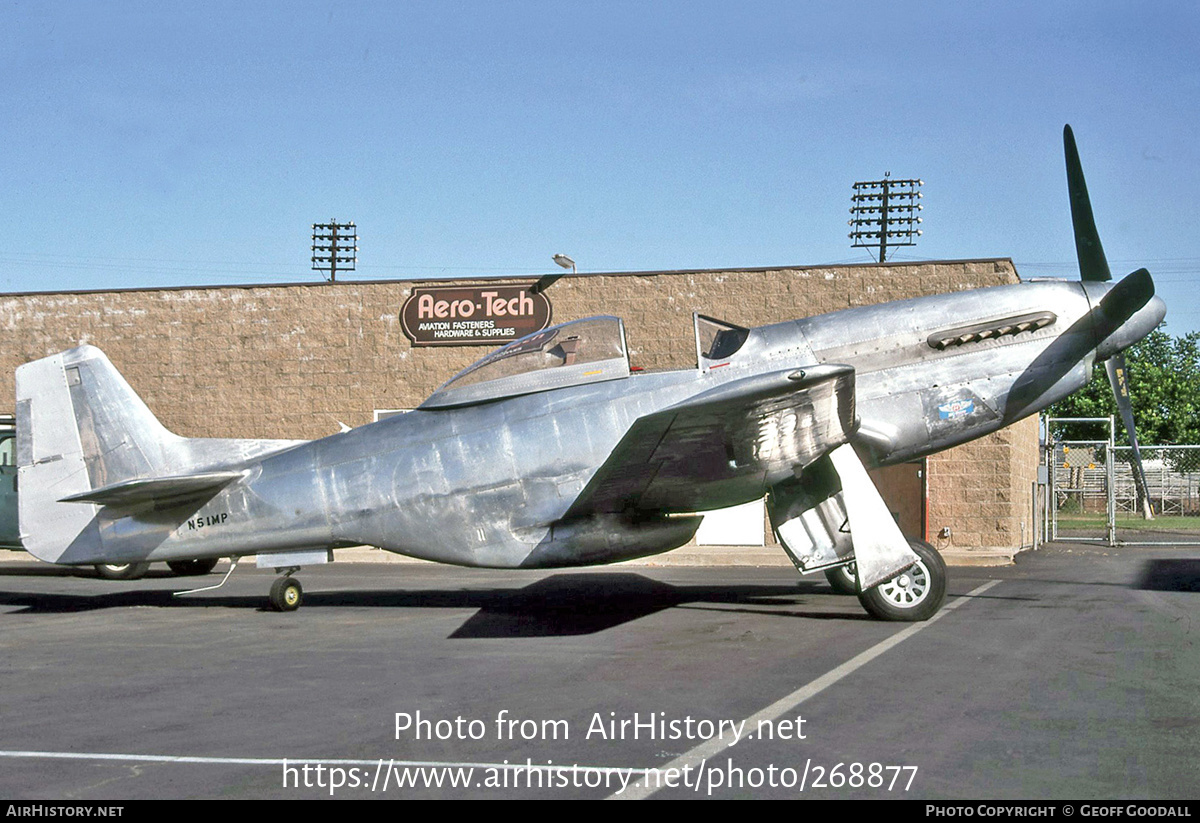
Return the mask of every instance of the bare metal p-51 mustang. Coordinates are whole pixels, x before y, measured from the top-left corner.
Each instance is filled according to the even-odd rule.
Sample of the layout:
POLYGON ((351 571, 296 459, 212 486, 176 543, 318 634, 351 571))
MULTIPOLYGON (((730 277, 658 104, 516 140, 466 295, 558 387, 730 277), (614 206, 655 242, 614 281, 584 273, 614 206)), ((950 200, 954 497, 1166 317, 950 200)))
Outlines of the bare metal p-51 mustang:
POLYGON ((282 611, 298 607, 302 589, 290 575, 301 565, 326 561, 339 546, 370 545, 416 557, 469 566, 538 569, 606 563, 664 552, 688 543, 702 520, 700 512, 766 498, 772 527, 802 573, 856 568, 856 589, 866 610, 884 619, 921 620, 935 613, 945 598, 945 566, 932 546, 904 539, 864 469, 914 459, 993 432, 1070 394, 1088 381, 1094 363, 1115 357, 1158 325, 1166 312, 1145 269, 1112 283, 1097 234, 1070 128, 1065 131, 1069 188, 1083 282, 1036 281, 895 302, 749 329, 696 315, 697 369, 631 373, 622 322, 613 316, 588 318, 555 326, 502 347, 454 377, 414 411, 311 442, 180 438, 165 429, 98 348, 83 346, 21 366, 16 374, 20 525, 25 548, 43 561, 76 565, 208 560, 252 554, 281 573, 272 588, 271 604, 282 611))

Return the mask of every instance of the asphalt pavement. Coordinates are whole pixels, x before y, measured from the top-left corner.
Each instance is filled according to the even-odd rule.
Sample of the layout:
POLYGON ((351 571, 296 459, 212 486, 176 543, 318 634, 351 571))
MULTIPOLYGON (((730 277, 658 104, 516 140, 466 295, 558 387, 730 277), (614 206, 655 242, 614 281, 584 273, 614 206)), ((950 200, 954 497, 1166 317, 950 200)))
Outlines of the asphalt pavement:
MULTIPOLYGON (((9 799, 517 797, 620 798, 1188 799, 1200 796, 1200 662, 1193 625, 1200 596, 1200 548, 1113 548, 1057 543, 1003 568, 952 568, 947 605, 935 620, 920 624, 883 623, 869 618, 854 597, 835 595, 821 578, 799 578, 787 567, 627 567, 549 572, 507 572, 437 566, 343 563, 303 570, 304 606, 286 615, 265 610, 271 573, 239 569, 220 590, 178 597, 171 593, 196 582, 157 569, 142 581, 109 582, 29 561, 0 563, 0 796, 9 799)), ((224 564, 201 582, 218 583, 224 564)))

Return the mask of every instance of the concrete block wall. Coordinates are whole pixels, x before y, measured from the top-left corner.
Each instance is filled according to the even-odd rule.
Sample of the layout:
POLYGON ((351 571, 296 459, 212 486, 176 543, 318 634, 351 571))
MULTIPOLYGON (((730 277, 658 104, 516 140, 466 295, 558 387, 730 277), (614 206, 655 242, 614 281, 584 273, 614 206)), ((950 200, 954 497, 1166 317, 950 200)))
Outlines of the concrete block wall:
POLYGON ((1007 428, 981 439, 930 457, 928 461, 928 530, 931 542, 940 549, 1020 548, 1032 541, 1032 483, 1036 480, 1038 433, 1037 418, 1027 418, 1007 428), (949 536, 941 536, 943 528, 949 528, 949 536))

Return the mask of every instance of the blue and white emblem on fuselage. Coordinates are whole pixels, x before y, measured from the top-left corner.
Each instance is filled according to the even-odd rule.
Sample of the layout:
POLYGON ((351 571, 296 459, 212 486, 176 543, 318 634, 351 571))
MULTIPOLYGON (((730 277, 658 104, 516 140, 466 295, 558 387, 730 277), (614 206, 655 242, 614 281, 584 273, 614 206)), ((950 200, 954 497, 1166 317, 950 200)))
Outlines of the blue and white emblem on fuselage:
POLYGON ((975 406, 973 399, 961 399, 942 404, 937 407, 940 420, 952 420, 964 417, 974 412, 975 406))

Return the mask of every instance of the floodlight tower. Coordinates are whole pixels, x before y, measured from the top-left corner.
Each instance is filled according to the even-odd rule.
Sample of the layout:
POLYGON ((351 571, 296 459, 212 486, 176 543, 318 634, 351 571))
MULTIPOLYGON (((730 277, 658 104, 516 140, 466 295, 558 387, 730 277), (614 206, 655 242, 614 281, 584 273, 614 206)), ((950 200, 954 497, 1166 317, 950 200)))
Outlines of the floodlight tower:
POLYGON ((327 223, 312 225, 312 270, 317 271, 328 271, 330 282, 336 281, 337 270, 354 271, 356 266, 357 236, 355 222, 339 223, 334 219, 327 223))
POLYGON ((888 171, 883 180, 859 182, 854 183, 853 190, 849 236, 853 247, 879 248, 879 263, 885 262, 889 246, 912 246, 923 231, 916 228, 923 221, 917 214, 923 208, 917 201, 923 197, 919 189, 924 184, 921 179, 892 180, 888 171))

